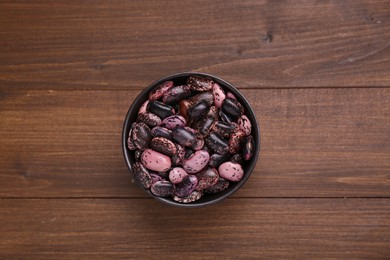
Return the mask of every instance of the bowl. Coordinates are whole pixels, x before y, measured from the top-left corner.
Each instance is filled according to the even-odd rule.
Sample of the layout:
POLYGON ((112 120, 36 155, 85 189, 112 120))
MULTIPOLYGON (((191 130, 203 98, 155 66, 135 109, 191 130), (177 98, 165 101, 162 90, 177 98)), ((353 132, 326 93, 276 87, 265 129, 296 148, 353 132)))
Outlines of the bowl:
POLYGON ((170 205, 189 208, 205 206, 217 203, 230 196, 243 186, 250 176, 255 166, 259 156, 260 148, 260 129, 254 112, 247 99, 231 84, 222 79, 210 74, 195 72, 183 72, 164 77, 154 82, 144 89, 136 98, 129 109, 124 121, 122 136, 122 148, 126 164, 130 171, 132 171, 132 164, 135 163, 135 152, 127 148, 127 141, 130 128, 132 123, 136 121, 138 111, 144 102, 148 99, 150 91, 160 84, 166 81, 173 81, 175 86, 186 84, 186 81, 189 76, 202 76, 211 78, 223 88, 227 92, 233 93, 238 101, 242 104, 245 110, 245 115, 248 117, 252 124, 252 130, 251 135, 253 136, 255 144, 254 154, 250 160, 244 162, 243 167, 244 175, 240 181, 236 182, 230 182, 229 187, 221 192, 213 194, 206 194, 198 200, 190 203, 181 203, 176 201, 169 197, 158 197, 152 194, 149 190, 144 188, 138 183, 140 188, 144 190, 148 194, 157 200, 170 205))

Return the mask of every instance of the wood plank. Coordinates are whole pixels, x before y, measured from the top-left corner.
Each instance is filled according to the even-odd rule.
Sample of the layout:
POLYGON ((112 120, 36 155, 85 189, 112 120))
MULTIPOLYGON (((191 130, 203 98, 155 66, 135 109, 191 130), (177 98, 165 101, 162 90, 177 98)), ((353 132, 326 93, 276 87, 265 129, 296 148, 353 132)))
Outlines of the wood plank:
MULTIPOLYGON (((254 108, 261 125, 262 146, 260 160, 250 179, 235 196, 242 197, 390 197, 390 89, 383 88, 371 89, 332 89, 267 89, 242 91, 254 108)), ((124 163, 121 148, 121 134, 123 121, 128 108, 139 91, 2 91, 0 106, 0 180, 0 197, 142 197, 146 195, 131 183, 131 177, 124 163)))
POLYGON ((183 71, 201 71, 214 74, 234 83, 240 88, 386 86, 390 86, 390 6, 386 0, 277 1, 256 0, 236 1, 156 1, 81 1, 0 1, 0 90, 16 89, 140 89, 162 76, 183 71))
POLYGON ((386 259, 390 254, 390 208, 389 199, 231 199, 215 206, 197 209, 180 209, 161 204, 151 199, 83 200, 60 200, 2 199, 0 203, 0 257, 8 259, 31 257, 40 259, 93 258, 106 259, 112 257, 146 259, 184 258, 195 259, 213 259, 229 256, 230 259, 245 258, 282 258, 311 259, 315 258, 368 259, 386 259))

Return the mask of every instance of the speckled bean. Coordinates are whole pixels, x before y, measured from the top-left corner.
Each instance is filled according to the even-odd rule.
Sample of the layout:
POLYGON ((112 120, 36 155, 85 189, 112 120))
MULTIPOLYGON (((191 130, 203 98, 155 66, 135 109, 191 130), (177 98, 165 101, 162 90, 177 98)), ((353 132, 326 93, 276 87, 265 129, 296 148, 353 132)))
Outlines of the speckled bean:
POLYGON ((182 163, 185 171, 190 174, 194 174, 200 171, 207 165, 210 158, 210 157, 209 153, 203 150, 198 150, 200 151, 196 151, 190 158, 186 159, 184 159, 182 163))
POLYGON ((167 81, 165 82, 164 82, 155 87, 151 92, 150 90, 149 96, 149 100, 157 100, 161 98, 164 94, 166 92, 171 88, 172 88, 174 84, 173 81, 167 81))
POLYGON ((243 154, 244 160, 249 160, 253 157, 255 149, 255 143, 253 138, 252 135, 248 135, 250 136, 247 136, 244 144, 243 150, 243 154))
POLYGON ((203 118, 208 112, 210 108, 210 107, 205 101, 201 101, 193 106, 188 108, 188 114, 191 120, 196 121, 197 121, 203 118))
POLYGON ((220 108, 222 105, 223 100, 227 97, 226 96, 224 90, 216 83, 214 83, 213 88, 213 97, 214 105, 218 108, 220 108))
POLYGON ((167 171, 171 166, 171 159, 167 156, 161 153, 155 151, 151 149, 147 149, 142 153, 141 157, 141 161, 144 166, 148 169, 153 171, 162 172, 167 171))
POLYGON ((205 102, 210 106, 213 104, 213 96, 212 91, 205 91, 207 92, 202 92, 188 98, 188 103, 189 101, 190 106, 192 106, 202 101, 205 102))
POLYGON ((130 150, 136 150, 137 148, 134 143, 133 140, 133 131, 136 123, 133 123, 129 131, 127 142, 127 145, 130 150))
POLYGON ((209 165, 212 167, 216 168, 220 166, 220 165, 228 160, 229 160, 230 153, 221 154, 223 155, 215 153, 210 156, 209 165))
POLYGON ((219 178, 219 176, 218 172, 215 168, 207 167, 203 169, 203 170, 196 174, 196 175, 198 179, 198 184, 196 188, 196 190, 203 190, 208 188, 216 184, 219 178))
POLYGON ((175 86, 166 91, 163 96, 162 101, 167 104, 172 104, 178 102, 180 102, 180 100, 187 98, 191 93, 190 87, 186 85, 183 85, 179 86, 175 86))
POLYGON ((151 185, 151 189, 150 189, 153 195, 160 197, 165 197, 172 196, 174 193, 174 185, 169 181, 163 180, 155 182, 151 185))
POLYGON ((196 176, 194 175, 188 175, 183 178, 182 182, 181 182, 175 186, 175 195, 179 197, 185 197, 191 194, 191 193, 196 187, 198 183, 198 180, 196 176))
POLYGON ((230 183, 229 181, 223 178, 219 177, 219 178, 216 183, 216 184, 204 190, 207 193, 212 193, 210 194, 218 193, 228 188, 230 183))
POLYGON ((229 143, 229 152, 232 154, 234 154, 238 153, 241 149, 243 145, 245 138, 245 132, 241 130, 237 130, 230 136, 229 143))
POLYGON ((244 113, 244 109, 242 105, 236 100, 231 98, 225 98, 223 102, 222 101, 222 106, 221 108, 224 113, 234 119, 232 120, 235 121, 244 113))
POLYGON ((169 139, 171 139, 172 133, 172 131, 164 127, 160 126, 157 126, 151 129, 151 133, 153 137, 163 137, 169 139))
POLYGON ((211 116, 207 116, 197 122, 195 126, 196 129, 199 137, 203 138, 206 137, 213 126, 215 121, 215 118, 211 116))
POLYGON ((173 184, 177 184, 183 181, 184 177, 188 175, 186 171, 181 167, 174 167, 169 173, 169 179, 173 184))
POLYGON ((148 102, 146 110, 151 113, 156 114, 159 118, 163 119, 174 114, 175 111, 172 106, 171 106, 159 101, 152 101, 148 102))
POLYGON ((174 200, 181 203, 188 203, 193 202, 198 200, 202 197, 203 193, 203 192, 195 190, 188 195, 189 196, 184 197, 180 197, 176 195, 173 196, 173 200, 174 200))
POLYGON ((142 122, 146 124, 151 127, 154 127, 160 125, 161 123, 162 122, 160 117, 159 117, 155 114, 147 112, 142 113, 138 114, 137 118, 137 122, 142 122))
POLYGON ((137 162, 132 165, 132 169, 134 176, 135 180, 137 180, 144 188, 148 188, 150 187, 152 183, 152 179, 149 173, 149 172, 141 163, 137 162))
POLYGON ((242 167, 240 164, 231 162, 231 160, 220 165, 218 169, 219 174, 221 177, 234 182, 240 181, 242 179, 244 172, 242 167))
POLYGON ((196 151, 201 150, 204 145, 204 139, 200 138, 198 138, 195 143, 191 146, 192 149, 196 151))
POLYGON ((227 92, 226 96, 227 98, 231 98, 236 100, 236 98, 234 94, 230 92, 227 92))
POLYGON ((161 176, 156 173, 150 173, 150 175, 152 179, 152 183, 156 183, 155 182, 163 180, 163 178, 161 176))
POLYGON ((238 129, 238 126, 235 122, 229 123, 221 121, 217 121, 213 126, 212 130, 219 134, 223 137, 227 138, 231 136, 230 135, 238 129))
POLYGON ((151 131, 150 133, 150 128, 144 123, 140 122, 135 124, 134 127, 132 135, 132 140, 137 149, 143 150, 149 147, 150 142, 152 138, 151 131))
POLYGON ((161 126, 171 130, 173 130, 179 127, 183 127, 186 125, 186 121, 183 116, 177 115, 173 115, 168 117, 163 120, 161 126))
POLYGON ((149 103, 149 100, 146 100, 142 105, 139 110, 138 113, 138 114, 147 112, 147 110, 146 109, 149 103))
POLYGON ((200 76, 189 76, 187 80, 187 84, 191 89, 192 90, 201 92, 211 90, 214 82, 213 81, 211 78, 200 76))
POLYGON ((240 129, 245 132, 245 133, 247 136, 251 134, 251 126, 252 128, 251 122, 247 116, 246 115, 242 115, 238 120, 238 124, 240 129))
POLYGON ((211 132, 205 139, 205 141, 208 147, 212 149, 215 152, 221 154, 228 152, 229 148, 229 146, 228 141, 223 138, 218 134, 214 132, 211 132))
POLYGON ((196 140, 196 135, 192 132, 182 127, 179 127, 174 130, 172 134, 172 139, 180 145, 190 147, 195 144, 196 140))
POLYGON ((170 140, 166 138, 162 137, 156 137, 151 140, 150 145, 151 148, 156 151, 162 153, 166 155, 171 156, 175 155, 177 153, 177 149, 175 144, 170 140))

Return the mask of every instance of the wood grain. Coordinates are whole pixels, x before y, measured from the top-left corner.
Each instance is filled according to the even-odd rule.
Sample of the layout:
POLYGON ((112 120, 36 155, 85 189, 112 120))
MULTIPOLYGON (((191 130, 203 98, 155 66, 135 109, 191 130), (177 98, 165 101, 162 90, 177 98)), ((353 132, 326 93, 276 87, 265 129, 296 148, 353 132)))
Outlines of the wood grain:
POLYGON ((2 0, 0 7, 0 259, 260 259, 390 259, 390 5, 388 0, 267 1, 263 0, 224 1, 152 0, 140 1, 64 0, 16 1, 2 0), (201 71, 219 76, 237 86, 250 101, 260 122, 262 142, 260 159, 249 181, 232 197, 214 206, 189 210, 170 207, 149 198, 134 184, 122 158, 121 135, 123 121, 129 107, 141 89, 160 77, 182 71, 201 71))
POLYGON ((240 88, 264 88, 390 86, 390 80, 390 6, 387 0, 278 1, 255 0, 237 1, 127 1, 0 1, 0 90, 21 89, 140 89, 162 76, 183 71, 201 71, 214 74, 234 83, 240 88))
MULTIPOLYGON (((390 99, 390 89, 382 88, 358 89, 279 89, 241 90, 253 106, 261 127, 262 142, 260 159, 250 179, 235 196, 240 197, 390 197, 390 99)), ((139 92, 135 91, 2 91, 0 106, 0 146, 4 148, 0 154, 0 197, 145 197, 144 193, 131 183, 131 177, 125 165, 121 149, 121 135, 123 120, 131 103, 139 92)))
POLYGON ((386 199, 231 199, 215 206, 198 209, 180 209, 167 206, 150 199, 84 200, 63 200, 59 199, 41 200, 9 199, 0 201, 0 256, 7 259, 24 258, 55 259, 94 258, 105 259, 109 258, 166 259, 211 259, 228 257, 229 259, 288 258, 335 258, 386 259, 390 254, 390 205, 386 199))

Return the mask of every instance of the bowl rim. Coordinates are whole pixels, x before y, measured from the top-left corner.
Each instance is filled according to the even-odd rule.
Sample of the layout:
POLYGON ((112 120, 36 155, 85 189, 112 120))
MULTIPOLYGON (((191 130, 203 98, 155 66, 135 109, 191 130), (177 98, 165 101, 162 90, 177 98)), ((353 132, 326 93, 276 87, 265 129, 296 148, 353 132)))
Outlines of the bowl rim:
POLYGON ((131 166, 129 150, 127 146, 127 133, 130 127, 130 119, 135 110, 137 114, 140 107, 135 105, 141 102, 142 105, 146 101, 143 97, 145 94, 150 92, 153 88, 162 83, 170 80, 174 81, 174 79, 179 77, 198 76, 210 77, 217 83, 224 86, 238 98, 236 99, 240 99, 240 103, 244 102, 244 106, 246 110, 246 115, 250 114, 252 126, 252 136, 254 137, 255 145, 255 152, 250 162, 251 165, 247 168, 243 177, 240 181, 236 182, 234 187, 230 189, 226 189, 224 194, 211 200, 205 201, 196 201, 189 203, 180 203, 173 200, 172 198, 158 197, 154 195, 148 190, 144 188, 136 181, 134 182, 150 196, 157 200, 169 205, 178 207, 189 208, 197 208, 215 204, 229 197, 242 187, 252 173, 260 157, 261 144, 260 125, 256 117, 256 115, 251 105, 244 95, 232 84, 214 75, 207 73, 186 71, 188 72, 181 72, 168 75, 156 80, 143 89, 134 100, 129 108, 124 120, 122 132, 122 151, 127 166, 132 174, 132 166, 131 166), (257 134, 253 135, 253 130, 257 134), (258 137, 256 141, 256 136, 258 137))

